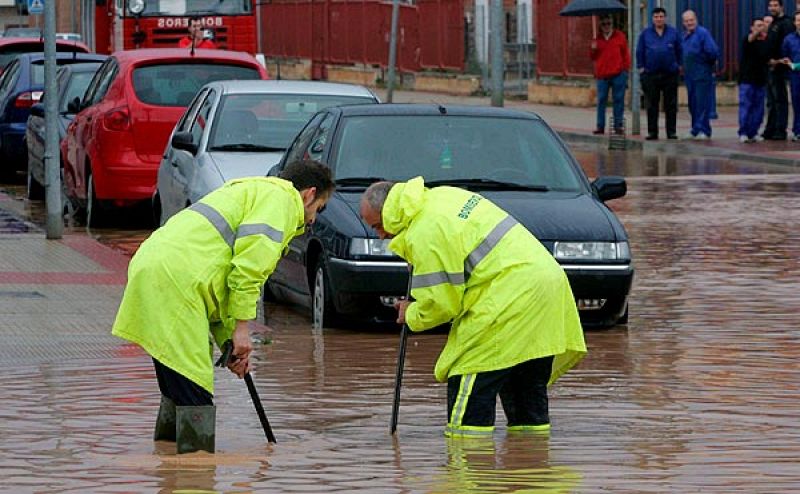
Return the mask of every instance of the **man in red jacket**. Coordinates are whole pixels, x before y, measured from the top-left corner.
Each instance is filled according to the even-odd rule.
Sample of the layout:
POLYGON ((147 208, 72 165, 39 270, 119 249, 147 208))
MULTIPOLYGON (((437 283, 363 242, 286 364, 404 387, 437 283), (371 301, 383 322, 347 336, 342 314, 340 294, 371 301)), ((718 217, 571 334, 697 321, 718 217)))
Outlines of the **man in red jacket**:
POLYGON ((613 125, 615 133, 622 134, 624 127, 624 102, 627 85, 628 72, 631 62, 627 39, 621 31, 614 29, 612 17, 608 14, 600 17, 600 37, 592 41, 590 57, 594 62, 594 74, 597 81, 597 126, 593 134, 603 134, 605 130, 605 116, 609 89, 611 89, 613 102, 613 125))

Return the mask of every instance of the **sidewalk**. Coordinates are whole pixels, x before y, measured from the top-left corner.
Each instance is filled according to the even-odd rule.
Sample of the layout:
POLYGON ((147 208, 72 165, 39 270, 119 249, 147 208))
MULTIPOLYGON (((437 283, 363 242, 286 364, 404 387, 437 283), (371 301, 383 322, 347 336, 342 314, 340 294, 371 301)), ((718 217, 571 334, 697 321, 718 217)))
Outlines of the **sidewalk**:
MULTIPOLYGON (((766 141, 758 143, 743 144, 738 141, 738 107, 726 106, 718 108, 719 118, 711 122, 713 135, 709 141, 666 140, 662 112, 660 124, 661 139, 657 141, 646 141, 646 111, 641 112, 641 136, 628 135, 627 149, 640 149, 646 153, 687 154, 724 157, 731 159, 788 166, 800 171, 800 142, 782 141, 766 141)), ((537 104, 524 101, 505 99, 505 107, 537 113, 567 141, 595 143, 601 145, 608 143, 608 136, 593 136, 596 117, 595 108, 582 108, 537 104)), ((467 97, 411 91, 394 91, 394 103, 425 103, 469 105, 490 105, 490 97, 467 97)), ((691 128, 688 108, 679 107, 677 127, 679 137, 685 135, 691 128)), ((378 94, 385 102, 386 90, 379 90, 378 94)), ((626 122, 632 122, 631 113, 626 112, 626 122)), ((612 113, 609 107, 607 117, 612 113)))

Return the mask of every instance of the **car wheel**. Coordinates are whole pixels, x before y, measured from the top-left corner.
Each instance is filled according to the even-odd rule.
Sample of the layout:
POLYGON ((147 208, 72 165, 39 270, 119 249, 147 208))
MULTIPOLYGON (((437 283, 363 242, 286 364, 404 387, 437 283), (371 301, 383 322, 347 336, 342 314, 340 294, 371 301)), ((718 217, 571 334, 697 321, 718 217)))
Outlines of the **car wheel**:
POLYGON ((617 324, 622 325, 626 325, 628 324, 629 310, 629 304, 626 304, 626 307, 624 312, 622 316, 618 319, 617 324))
POLYGON ((34 178, 29 166, 27 172, 26 196, 30 200, 39 200, 43 199, 44 195, 44 187, 34 178))
POLYGON ((162 216, 162 211, 160 199, 160 195, 158 192, 153 196, 151 208, 152 212, 152 228, 158 228, 162 225, 165 220, 162 216))
POLYGON ((87 179, 87 189, 86 222, 86 226, 90 228, 94 228, 102 225, 105 216, 102 203, 96 196, 95 186, 92 173, 89 173, 87 179))
POLYGON ((315 328, 330 327, 335 324, 336 314, 331 293, 329 279, 326 273, 324 259, 321 253, 316 265, 315 274, 312 289, 312 301, 311 305, 312 319, 312 323, 315 328))

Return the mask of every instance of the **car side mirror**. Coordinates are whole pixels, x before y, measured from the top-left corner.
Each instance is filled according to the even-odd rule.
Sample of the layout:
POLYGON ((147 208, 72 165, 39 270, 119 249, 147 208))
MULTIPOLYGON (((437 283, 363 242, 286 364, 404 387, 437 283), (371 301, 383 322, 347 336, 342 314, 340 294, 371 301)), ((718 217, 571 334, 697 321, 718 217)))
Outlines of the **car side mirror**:
POLYGON ((279 163, 270 168, 270 169, 267 174, 267 176, 278 176, 281 170, 281 164, 279 163))
POLYGON ((605 177, 599 177, 591 184, 598 197, 603 202, 625 196, 627 189, 626 181, 623 177, 615 176, 609 176, 605 177))
POLYGON ((81 100, 79 97, 75 97, 73 100, 69 101, 67 107, 68 113, 75 114, 79 113, 81 109, 81 100))
POLYGON ((30 109, 30 115, 32 116, 44 118, 45 116, 45 110, 44 105, 40 103, 35 103, 30 109))
POLYGON ((183 131, 179 131, 174 134, 171 141, 172 148, 186 151, 193 155, 197 153, 198 147, 194 142, 193 135, 189 132, 183 131))

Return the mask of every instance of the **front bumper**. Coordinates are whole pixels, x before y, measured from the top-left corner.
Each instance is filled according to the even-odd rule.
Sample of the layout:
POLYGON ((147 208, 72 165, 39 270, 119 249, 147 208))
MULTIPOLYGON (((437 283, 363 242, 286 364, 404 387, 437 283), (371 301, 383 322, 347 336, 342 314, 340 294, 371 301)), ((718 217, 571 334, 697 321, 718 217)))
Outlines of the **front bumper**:
POLYGON ((336 309, 341 314, 348 316, 360 316, 367 315, 372 319, 383 321, 389 321, 396 319, 396 311, 388 302, 392 299, 405 296, 408 288, 408 265, 403 261, 390 260, 378 261, 350 260, 331 257, 328 261, 328 272, 336 309))
POLYGON ((627 301, 632 285, 634 274, 634 268, 629 264, 610 265, 606 264, 563 264, 562 267, 568 276, 573 294, 578 304, 581 321, 584 326, 595 326, 604 327, 613 326, 623 315, 627 307, 627 301))

